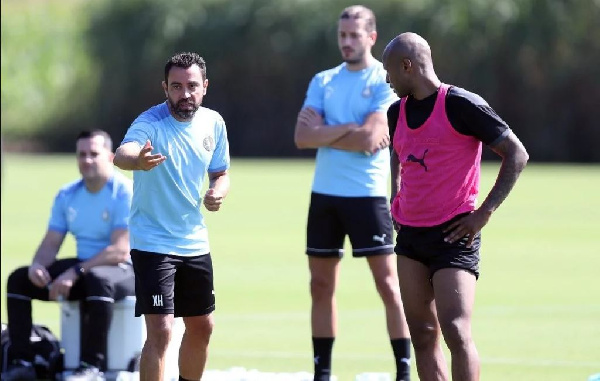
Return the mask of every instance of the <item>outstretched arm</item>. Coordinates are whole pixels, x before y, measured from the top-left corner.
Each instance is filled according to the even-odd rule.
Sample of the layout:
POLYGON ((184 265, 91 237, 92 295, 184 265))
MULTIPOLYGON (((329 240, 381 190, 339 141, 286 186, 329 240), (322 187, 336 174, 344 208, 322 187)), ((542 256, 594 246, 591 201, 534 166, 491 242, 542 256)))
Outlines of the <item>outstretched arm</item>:
POLYGON ((331 147, 344 150, 374 153, 379 150, 388 147, 390 143, 389 130, 387 122, 387 115, 383 112, 374 112, 368 115, 363 125, 330 144, 331 147))
POLYGON ((294 139, 296 146, 300 149, 317 148, 329 145, 347 134, 353 130, 358 128, 359 126, 353 123, 333 126, 329 125, 324 125, 323 119, 319 113, 310 107, 305 107, 299 112, 295 128, 295 134, 294 139))
POLYGON ((445 239, 449 242, 454 242, 465 236, 469 236, 468 246, 470 246, 476 233, 480 231, 487 223, 493 213, 507 197, 513 188, 520 174, 526 165, 529 156, 524 146, 512 131, 510 134, 496 145, 490 148, 502 158, 502 163, 496 180, 494 185, 480 207, 472 213, 457 221, 450 225, 445 231, 451 231, 445 239))
POLYGON ((114 164, 122 170, 142 170, 146 171, 152 169, 166 160, 166 157, 160 153, 156 154, 151 154, 153 148, 149 139, 142 148, 135 142, 127 142, 116 149, 114 160, 114 164))

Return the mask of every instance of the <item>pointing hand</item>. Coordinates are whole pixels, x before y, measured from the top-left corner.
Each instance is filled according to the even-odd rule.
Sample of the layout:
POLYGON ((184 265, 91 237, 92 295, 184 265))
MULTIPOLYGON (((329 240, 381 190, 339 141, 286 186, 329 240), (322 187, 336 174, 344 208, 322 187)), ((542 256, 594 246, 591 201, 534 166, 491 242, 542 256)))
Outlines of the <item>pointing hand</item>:
POLYGON ((150 140, 147 140, 146 143, 139 153, 137 161, 138 161, 138 168, 142 170, 147 171, 152 169, 165 161, 168 158, 160 153, 156 154, 151 154, 153 147, 151 144, 150 140))

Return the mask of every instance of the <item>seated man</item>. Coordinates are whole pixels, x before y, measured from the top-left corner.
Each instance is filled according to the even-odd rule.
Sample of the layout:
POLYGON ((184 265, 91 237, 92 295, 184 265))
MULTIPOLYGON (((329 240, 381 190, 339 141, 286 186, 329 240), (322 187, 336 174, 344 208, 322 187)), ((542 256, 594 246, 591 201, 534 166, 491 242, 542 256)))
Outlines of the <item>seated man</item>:
POLYGON ((129 239, 128 224, 132 193, 132 181, 114 170, 111 138, 106 132, 99 130, 81 132, 76 140, 76 155, 81 178, 61 188, 55 197, 46 234, 39 246, 30 266, 18 268, 9 277, 7 283, 7 310, 9 329, 11 363, 1 380, 34 380, 36 376, 32 363, 34 359, 29 339, 32 326, 32 299, 47 301, 76 300, 84 301, 85 305, 82 328, 82 344, 80 354, 80 366, 68 380, 102 380, 105 366, 108 333, 112 318, 114 301, 135 294, 134 275, 129 256, 129 239), (58 253, 68 231, 76 240, 77 258, 56 259, 58 253))

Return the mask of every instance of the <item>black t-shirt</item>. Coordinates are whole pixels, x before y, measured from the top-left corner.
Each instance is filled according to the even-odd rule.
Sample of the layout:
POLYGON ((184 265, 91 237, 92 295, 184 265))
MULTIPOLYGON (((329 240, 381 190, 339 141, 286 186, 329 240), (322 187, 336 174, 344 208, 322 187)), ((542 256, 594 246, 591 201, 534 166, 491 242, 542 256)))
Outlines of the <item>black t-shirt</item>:
MULTIPOLYGON (((508 136, 510 129, 507 125, 487 103, 481 96, 458 87, 451 86, 447 92, 445 102, 447 118, 456 131, 464 135, 473 136, 489 146, 493 146, 508 136)), ((410 129, 417 129, 427 120, 433 109, 438 93, 436 92, 422 100, 416 100, 412 96, 408 97, 405 105, 407 124, 410 129)), ((400 99, 389 107, 387 113, 390 136, 392 140, 398 120, 400 108, 400 99)))

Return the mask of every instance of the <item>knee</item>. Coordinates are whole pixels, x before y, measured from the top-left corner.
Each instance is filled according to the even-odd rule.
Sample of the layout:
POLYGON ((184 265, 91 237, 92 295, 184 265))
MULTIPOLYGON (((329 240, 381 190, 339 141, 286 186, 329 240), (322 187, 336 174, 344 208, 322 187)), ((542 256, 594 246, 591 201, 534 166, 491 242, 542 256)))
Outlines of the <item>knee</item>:
POLYGON ((14 271, 10 274, 7 280, 7 290, 6 288, 7 293, 21 293, 26 284, 31 283, 28 276, 28 267, 20 267, 14 271))
POLYGON ((83 276, 82 280, 86 287, 87 295, 100 296, 113 297, 114 293, 114 286, 111 280, 97 272, 94 267, 83 276))
POLYGON ((449 349, 451 350, 464 348, 471 340, 471 334, 470 323, 467 319, 461 318, 455 318, 445 322, 441 321, 440 323, 443 335, 446 343, 449 349))
POLYGON ((185 334, 193 337, 196 342, 203 342, 208 344, 214 328, 214 322, 211 316, 207 316, 191 319, 193 321, 187 321, 185 325, 185 334))
POLYGON ((419 321, 417 322, 410 322, 409 320, 409 325, 412 343, 415 351, 424 351, 429 350, 437 345, 439 341, 440 337, 440 332, 435 323, 419 321))
POLYGON ((392 277, 387 277, 384 279, 379 279, 375 281, 376 286, 377 290, 383 301, 386 305, 393 304, 400 304, 401 298, 400 293, 400 289, 397 280, 392 277))
POLYGON ((312 276, 310 282, 310 289, 311 295, 313 299, 327 299, 333 296, 335 287, 334 280, 321 277, 312 276))
POLYGON ((147 325, 147 334, 146 345, 152 347, 156 352, 161 353, 165 353, 169 344, 172 334, 172 329, 171 324, 167 321, 162 321, 159 323, 154 323, 150 325, 147 325))

